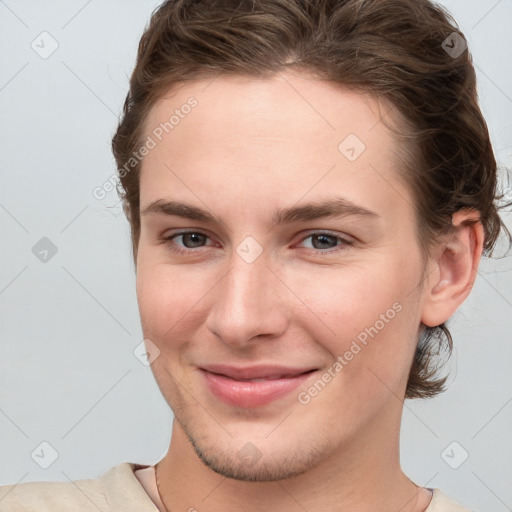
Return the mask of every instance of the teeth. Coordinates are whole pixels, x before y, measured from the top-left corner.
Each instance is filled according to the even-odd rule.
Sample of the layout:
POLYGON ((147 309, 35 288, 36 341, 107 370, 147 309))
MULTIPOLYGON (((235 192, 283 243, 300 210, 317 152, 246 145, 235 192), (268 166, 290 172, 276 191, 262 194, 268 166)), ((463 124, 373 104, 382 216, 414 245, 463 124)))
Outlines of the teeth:
POLYGON ((281 375, 277 375, 279 376, 270 376, 265 378, 245 379, 240 379, 241 381, 256 382, 264 382, 270 380, 276 380, 287 376, 281 375))
MULTIPOLYGON (((247 379, 231 377, 227 375, 221 374, 216 374, 224 377, 241 382, 264 382, 270 380, 274 380, 286 378, 293 378, 298 376, 298 374, 277 374, 268 376, 263 378, 259 378, 247 379)), ((311 370, 303 373, 309 373, 314 370, 311 370)), ((216 372, 211 372, 214 373, 216 372)))

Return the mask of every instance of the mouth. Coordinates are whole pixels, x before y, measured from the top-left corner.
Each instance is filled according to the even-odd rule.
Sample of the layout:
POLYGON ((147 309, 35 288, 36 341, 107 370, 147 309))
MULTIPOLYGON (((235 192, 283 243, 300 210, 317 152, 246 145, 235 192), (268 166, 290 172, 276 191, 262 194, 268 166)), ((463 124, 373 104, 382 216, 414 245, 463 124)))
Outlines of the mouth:
POLYGON ((318 369, 278 369, 265 367, 240 369, 236 369, 232 367, 224 367, 221 373, 219 366, 213 370, 211 366, 207 369, 203 367, 199 369, 208 390, 215 398, 228 405, 248 408, 261 407, 284 397, 311 378, 318 369))

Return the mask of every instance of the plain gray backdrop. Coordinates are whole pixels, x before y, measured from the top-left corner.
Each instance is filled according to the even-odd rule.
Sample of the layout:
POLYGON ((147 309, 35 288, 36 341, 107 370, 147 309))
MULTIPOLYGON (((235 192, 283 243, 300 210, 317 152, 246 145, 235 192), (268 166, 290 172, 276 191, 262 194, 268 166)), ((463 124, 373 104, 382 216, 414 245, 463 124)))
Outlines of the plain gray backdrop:
MULTIPOLYGON (((0 485, 31 481, 97 478, 113 465, 126 461, 154 465, 168 449, 173 416, 156 385, 151 372, 133 353, 143 340, 138 313, 128 225, 114 190, 99 202, 91 192, 116 172, 110 145, 134 65, 137 45, 147 20, 159 1, 109 0, 0 0, 0 147, 1 153, 0 214, 1 257, 0 276, 0 485)), ((401 456, 403 470, 418 484, 441 489, 475 511, 498 512, 512 511, 512 343, 512 257, 482 260, 473 292, 449 323, 456 347, 447 368, 450 372, 448 391, 429 401, 406 400, 402 425, 401 456)), ((482 107, 500 165, 512 168, 512 0, 447 0, 442 2, 454 15, 465 34, 476 65, 482 107)))

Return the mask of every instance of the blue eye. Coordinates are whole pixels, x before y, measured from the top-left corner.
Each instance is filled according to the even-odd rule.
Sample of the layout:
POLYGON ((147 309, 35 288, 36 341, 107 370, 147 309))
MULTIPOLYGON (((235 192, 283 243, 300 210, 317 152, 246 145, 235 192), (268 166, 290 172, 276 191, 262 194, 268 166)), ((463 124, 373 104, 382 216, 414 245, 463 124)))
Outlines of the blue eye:
MULTIPOLYGON (((201 249, 210 237, 202 232, 196 231, 188 231, 174 234, 164 239, 171 251, 180 254, 190 254, 196 249, 201 249), (176 244, 174 240, 182 238, 182 243, 185 247, 176 244)), ((344 247, 352 245, 353 242, 339 236, 326 232, 316 232, 310 234, 301 240, 301 243, 311 238, 313 247, 309 248, 316 254, 329 254, 335 252, 339 252, 344 247), (329 247, 325 247, 325 245, 333 245, 334 249, 329 247), (338 249, 334 248, 342 247, 338 249)))
POLYGON ((338 236, 332 234, 326 233, 315 233, 309 235, 301 241, 303 242, 308 239, 312 239, 312 244, 313 246, 315 241, 320 243, 320 247, 312 247, 315 251, 320 251, 323 249, 327 249, 330 247, 324 247, 323 244, 335 243, 334 247, 338 247, 337 241, 341 241, 343 245, 350 245, 350 242, 338 236))

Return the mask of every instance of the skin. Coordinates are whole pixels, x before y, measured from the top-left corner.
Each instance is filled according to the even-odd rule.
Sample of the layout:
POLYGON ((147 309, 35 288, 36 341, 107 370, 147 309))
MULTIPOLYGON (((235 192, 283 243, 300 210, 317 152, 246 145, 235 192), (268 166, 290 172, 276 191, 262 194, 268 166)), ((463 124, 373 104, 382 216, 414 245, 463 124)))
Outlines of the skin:
POLYGON ((140 185, 141 211, 158 199, 188 202, 221 218, 218 224, 152 213, 141 216, 141 232, 137 255, 137 294, 144 336, 161 351, 151 366, 160 390, 175 414, 169 451, 158 464, 160 494, 168 510, 233 511, 351 510, 355 512, 422 511, 429 505, 431 492, 414 484, 400 469, 399 436, 404 394, 421 323, 433 327, 448 319, 466 298, 473 285, 483 246, 483 225, 461 226, 463 219, 479 219, 475 212, 460 211, 453 216, 454 233, 439 241, 428 264, 427 280, 420 282, 424 268, 416 235, 412 196, 398 174, 400 147, 379 117, 391 107, 368 97, 290 70, 266 80, 235 76, 189 82, 171 91, 153 107, 146 121, 146 136, 193 95, 199 103, 143 160, 140 185), (402 308, 307 405, 299 403, 297 393, 310 389, 312 381, 281 399, 259 408, 231 407, 217 400, 206 387, 197 366, 214 362, 242 366, 260 363, 318 367, 317 381, 366 327, 372 326, 397 302, 402 308), (340 196, 379 214, 374 220, 351 217, 318 219, 273 226, 271 220, 274 209, 340 196), (356 134, 367 148, 354 162, 349 161, 337 148, 348 134, 356 134), (250 264, 237 254, 237 247, 250 235, 262 247, 262 254, 250 264), (250 442, 260 457, 253 465, 236 454, 250 442), (204 236, 167 238, 183 230, 199 232, 204 236), (311 237, 326 232, 335 238, 311 237), (350 240, 354 244, 346 246, 337 236, 350 240), (178 255, 171 247, 188 251, 178 255))

